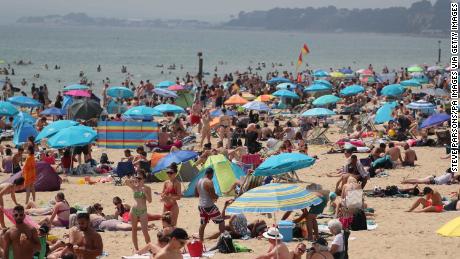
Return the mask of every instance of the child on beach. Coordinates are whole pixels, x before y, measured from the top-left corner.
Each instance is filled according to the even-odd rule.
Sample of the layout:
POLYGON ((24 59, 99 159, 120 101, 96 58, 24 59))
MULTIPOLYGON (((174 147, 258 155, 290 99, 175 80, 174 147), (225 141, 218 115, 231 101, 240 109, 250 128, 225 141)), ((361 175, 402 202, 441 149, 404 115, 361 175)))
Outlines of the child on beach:
POLYGON ((36 197, 35 190, 35 186, 34 186, 36 179, 36 164, 35 157, 34 155, 35 151, 33 146, 29 146, 27 147, 28 151, 28 156, 26 159, 22 172, 22 174, 24 178, 24 186, 26 189, 26 200, 25 204, 29 203, 30 194, 32 191, 32 199, 35 203, 36 197))

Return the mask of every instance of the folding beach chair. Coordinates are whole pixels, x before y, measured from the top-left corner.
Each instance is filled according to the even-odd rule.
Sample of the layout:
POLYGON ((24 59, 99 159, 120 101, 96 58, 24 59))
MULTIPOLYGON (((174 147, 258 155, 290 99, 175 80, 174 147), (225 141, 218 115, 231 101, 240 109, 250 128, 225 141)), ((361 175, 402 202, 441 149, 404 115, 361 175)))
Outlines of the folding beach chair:
POLYGON ((351 127, 352 129, 352 120, 349 118, 347 118, 347 119, 343 125, 341 127, 340 125, 339 133, 350 133, 353 130, 351 129, 351 131, 350 130, 351 127))
POLYGON ((135 170, 134 166, 132 162, 119 162, 117 166, 112 175, 112 177, 114 180, 115 185, 122 185, 122 178, 127 176, 131 176, 135 174, 135 170))
POLYGON ((252 189, 260 186, 263 185, 264 177, 265 176, 255 176, 252 174, 248 174, 245 178, 243 182, 239 191, 237 192, 236 193, 236 197, 237 197, 248 191, 252 189))
POLYGON ((296 183, 301 182, 300 178, 299 177, 295 171, 293 171, 291 172, 275 176, 274 177, 274 182, 279 182, 296 183))
POLYGON ((377 131, 377 129, 373 121, 370 117, 368 113, 361 113, 360 116, 360 121, 362 126, 363 124, 363 130, 366 129, 369 131, 377 131))
POLYGON ((328 144, 333 143, 327 138, 326 134, 329 129, 328 127, 324 128, 319 128, 319 130, 315 131, 310 137, 310 139, 307 139, 307 143, 310 144, 316 144, 320 145, 324 144, 328 144))

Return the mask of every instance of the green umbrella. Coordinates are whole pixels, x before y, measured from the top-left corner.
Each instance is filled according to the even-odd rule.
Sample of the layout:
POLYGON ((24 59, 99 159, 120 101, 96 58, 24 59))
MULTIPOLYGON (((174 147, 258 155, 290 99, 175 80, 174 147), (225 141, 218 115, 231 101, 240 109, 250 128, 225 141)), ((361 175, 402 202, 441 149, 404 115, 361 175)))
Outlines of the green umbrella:
POLYGON ((423 72, 424 70, 422 67, 418 66, 414 66, 410 67, 406 70, 411 73, 418 72, 423 72))

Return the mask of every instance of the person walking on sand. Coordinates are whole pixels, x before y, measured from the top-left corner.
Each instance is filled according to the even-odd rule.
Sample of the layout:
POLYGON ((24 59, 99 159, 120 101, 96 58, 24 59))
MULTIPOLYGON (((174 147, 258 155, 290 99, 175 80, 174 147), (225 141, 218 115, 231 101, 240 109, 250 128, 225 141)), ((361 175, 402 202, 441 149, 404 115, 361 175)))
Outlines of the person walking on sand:
POLYGON ((161 197, 161 201, 164 203, 163 208, 163 215, 167 212, 171 212, 171 222, 172 226, 176 226, 179 212, 179 207, 177 202, 181 197, 181 186, 180 182, 176 178, 178 170, 176 163, 172 163, 168 172, 167 171, 168 179, 164 183, 162 192, 161 197))
POLYGON ((215 191, 212 179, 213 179, 214 171, 212 168, 207 168, 205 172, 205 177, 199 180, 195 188, 195 193, 199 198, 199 204, 198 208, 200 215, 200 220, 199 235, 200 241, 204 241, 204 231, 209 220, 212 220, 214 223, 219 225, 219 230, 222 234, 225 230, 225 224, 221 214, 218 208, 215 204, 218 198, 218 196, 215 191))
POLYGON ((0 184, 0 225, 2 228, 6 228, 4 219, 4 215, 3 211, 4 207, 4 203, 3 196, 7 194, 11 194, 11 198, 15 205, 18 205, 15 195, 15 192, 21 190, 23 187, 24 182, 24 178, 21 176, 13 181, 13 183, 4 183, 0 184))
POLYGON ((29 203, 30 195, 31 191, 32 193, 32 199, 35 203, 36 199, 35 186, 34 186, 36 179, 36 164, 35 157, 34 155, 35 151, 33 146, 28 146, 27 151, 28 149, 28 155, 24 164, 23 170, 22 171, 22 175, 24 178, 24 186, 26 190, 26 203, 24 204, 28 204, 29 203))
POLYGON ((25 211, 23 206, 17 205, 13 210, 13 216, 16 224, 5 232, 4 236, 3 249, 4 253, 13 256, 8 256, 8 258, 33 258, 34 253, 40 250, 41 246, 38 237, 38 233, 35 228, 24 223, 25 215, 25 211))
POLYGON ((210 124, 211 120, 210 116, 209 111, 210 110, 206 109, 205 110, 202 117, 201 118, 201 124, 199 125, 202 125, 201 130, 201 136, 200 147, 203 147, 204 140, 206 139, 208 144, 209 143, 211 142, 211 128, 210 124))
MULTIPOLYGON (((133 190, 133 194, 135 201, 135 205, 131 209, 131 220, 132 226, 136 226, 140 221, 142 230, 146 244, 150 243, 150 237, 148 231, 148 226, 147 203, 152 203, 152 195, 151 188, 144 185, 145 178, 146 178, 144 170, 140 170, 135 177, 127 180, 125 184, 133 190)), ((137 232, 137 227, 132 227, 132 239, 135 251, 136 253, 139 249, 138 245, 137 232)))

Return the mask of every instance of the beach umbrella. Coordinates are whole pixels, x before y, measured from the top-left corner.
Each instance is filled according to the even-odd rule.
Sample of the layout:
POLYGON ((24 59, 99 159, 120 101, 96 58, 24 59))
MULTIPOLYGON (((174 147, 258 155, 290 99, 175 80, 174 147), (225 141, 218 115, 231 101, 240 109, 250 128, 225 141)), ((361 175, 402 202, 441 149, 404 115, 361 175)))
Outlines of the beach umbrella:
POLYGON ((65 87, 64 86, 64 91, 77 90, 86 90, 90 89, 90 87, 86 85, 76 84, 71 84, 73 85, 69 85, 65 87))
POLYGON ((164 81, 160 82, 156 85, 154 86, 157 88, 168 88, 170 86, 175 85, 175 82, 169 81, 164 81))
POLYGON ((16 128, 19 124, 24 123, 35 124, 36 120, 32 115, 26 112, 21 111, 15 115, 13 119, 13 127, 16 128))
POLYGON ((39 101, 36 100, 29 97, 23 96, 14 96, 9 98, 8 97, 7 101, 17 106, 24 107, 38 107, 42 105, 39 101))
POLYGON ((340 98, 334 95, 325 95, 318 98, 317 98, 313 101, 313 105, 318 106, 325 106, 331 104, 338 103, 336 102, 340 101, 340 98))
POLYGON ((47 142, 49 147, 56 148, 63 148, 79 146, 83 146, 87 145, 91 143, 95 140, 97 136, 97 132, 90 127, 79 125, 75 126, 72 126, 61 130, 49 138, 47 142))
POLYGON ((99 118, 100 115, 103 109, 101 107, 99 103, 91 99, 81 99, 79 100, 75 100, 68 108, 69 118, 71 118, 75 120, 78 119, 88 120, 94 118, 99 118))
POLYGON ((304 92, 312 92, 325 91, 329 91, 332 89, 328 86, 323 84, 315 84, 311 85, 305 88, 304 92))
POLYGON ((226 105, 242 105, 248 103, 249 101, 245 99, 241 96, 237 94, 233 95, 223 103, 226 105))
POLYGON ((452 237, 460 237, 460 217, 458 217, 450 221, 437 230, 437 232, 436 233, 443 236, 452 237))
POLYGON ((403 86, 408 87, 418 87, 422 85, 418 80, 414 79, 409 79, 411 80, 406 80, 401 82, 400 84, 403 86))
POLYGON ((16 127, 15 125, 13 137, 13 141, 14 146, 17 146, 22 145, 27 142, 28 138, 32 136, 33 137, 37 136, 38 133, 34 125, 29 122, 25 121, 20 123, 16 127))
POLYGON ((174 92, 170 90, 160 88, 156 88, 152 90, 154 91, 153 92, 158 95, 163 97, 170 98, 178 98, 178 95, 174 92))
POLYGON ((314 109, 310 109, 301 114, 301 116, 308 117, 312 117, 329 116, 337 114, 331 110, 323 108, 312 108, 314 109))
POLYGON ((388 85, 383 88, 381 92, 382 95, 385 96, 391 96, 395 97, 399 96, 403 94, 405 89, 404 88, 402 85, 398 84, 391 84, 393 85, 388 85))
POLYGON ((271 156, 258 166, 254 172, 253 176, 268 176, 281 174, 294 171, 300 169, 308 167, 315 163, 315 159, 307 155, 299 153, 283 153, 271 156))
POLYGON ((285 98, 299 99, 299 96, 295 93, 291 91, 282 89, 277 91, 272 94, 274 96, 285 98))
POLYGON ((353 70, 346 68, 341 68, 343 69, 339 69, 339 73, 340 72, 344 74, 353 74, 354 73, 353 70))
POLYGON ((439 125, 447 121, 450 121, 451 117, 449 114, 443 113, 438 113, 432 115, 423 121, 420 127, 421 128, 426 128, 439 125))
POLYGON ((243 104, 243 108, 247 109, 247 110, 264 111, 269 111, 270 109, 265 103, 258 101, 253 101, 248 103, 244 105, 243 104))
MULTIPOLYGON (((221 109, 215 109, 210 112, 210 117, 213 118, 218 117, 224 115, 221 109)), ((237 112, 230 110, 226 110, 225 115, 230 116, 236 116, 237 114, 237 112)))
POLYGON ((170 104, 161 104, 154 107, 155 110, 158 111, 162 113, 185 113, 185 110, 181 107, 176 105, 170 104))
POLYGON ((432 67, 428 67, 427 70, 429 72, 439 71, 443 71, 444 69, 443 67, 437 66, 430 66, 432 67))
POLYGON ((107 89, 107 95, 116 98, 129 98, 134 96, 134 92, 130 89, 126 87, 122 86, 112 86, 107 89))
POLYGON ((418 80, 417 81, 421 84, 428 84, 429 82, 428 76, 427 78, 426 76, 422 74, 422 75, 413 76, 412 79, 418 80))
POLYGON ((407 67, 407 71, 410 73, 419 72, 423 72, 424 70, 422 67, 418 66, 412 66, 408 68, 407 67))
POLYGON ((365 91, 364 87, 360 85, 351 85, 346 87, 340 91, 340 94, 346 96, 351 96, 356 95, 365 91))
POLYGON ((430 88, 426 89, 423 89, 421 92, 428 94, 426 95, 439 96, 449 96, 449 93, 443 89, 439 88, 434 88, 436 89, 430 88))
POLYGON ((91 97, 91 95, 88 91, 84 90, 72 90, 65 92, 64 95, 80 97, 91 97))
POLYGON ((315 80, 314 79, 313 84, 322 84, 328 86, 330 88, 332 88, 332 85, 329 81, 320 79, 319 80, 315 80))
POLYGON ((186 90, 184 86, 175 84, 176 85, 169 86, 167 89, 171 91, 179 91, 186 90))
POLYGON ((318 196, 313 193, 308 191, 303 187, 297 185, 291 184, 270 183, 270 184, 265 185, 254 188, 244 193, 239 197, 226 209, 226 213, 232 214, 251 213, 273 213, 279 211, 292 211, 302 209, 316 205, 319 205, 322 201, 318 196))
POLYGON ((313 75, 315 76, 313 77, 328 77, 329 75, 329 73, 323 70, 316 70, 313 75))
POLYGON ((330 72, 330 76, 333 78, 344 78, 346 77, 345 74, 340 72, 335 71, 331 73, 330 72))
POLYGON ((407 108, 417 110, 432 110, 436 108, 436 104, 435 106, 433 103, 423 100, 419 100, 415 102, 411 102, 411 103, 407 105, 407 108))
POLYGON ((125 116, 133 119, 140 120, 152 120, 153 115, 154 116, 163 116, 162 112, 160 112, 151 107, 149 107, 142 105, 144 106, 136 106, 129 109, 125 112, 122 114, 125 116))
POLYGON ((274 77, 267 81, 268 84, 273 84, 286 83, 290 83, 290 80, 286 78, 282 77, 274 77))
POLYGON ((268 102, 275 98, 273 95, 262 95, 258 96, 255 100, 256 101, 268 102))
POLYGON ((159 172, 167 168, 173 163, 179 164, 196 158, 200 155, 197 152, 193 151, 184 150, 180 150, 178 151, 171 152, 159 160, 156 165, 153 169, 152 172, 159 172))
POLYGON ((52 108, 48 108, 41 112, 40 115, 49 116, 56 116, 65 115, 66 113, 61 109, 54 107, 50 107, 52 108))
POLYGON ((18 109, 13 105, 10 102, 0 101, 0 116, 13 116, 19 113, 18 109))
POLYGON ((374 74, 374 72, 372 70, 368 69, 360 69, 362 70, 358 70, 357 73, 363 76, 373 76, 374 74))
POLYGON ((277 85, 276 88, 277 89, 295 89, 298 85, 294 83, 281 83, 277 85))
POLYGON ((71 120, 59 120, 50 124, 43 128, 37 136, 35 140, 36 143, 40 142, 42 139, 47 138, 55 134, 61 130, 74 126, 79 125, 79 123, 75 121, 71 120))
POLYGON ((394 109, 396 106, 396 102, 388 102, 390 103, 386 103, 379 108, 376 113, 375 118, 375 123, 380 124, 389 121, 393 120, 392 113, 394 109))
POLYGON ((256 97, 250 93, 246 92, 243 92, 241 96, 245 99, 249 101, 251 101, 255 99, 256 97))

